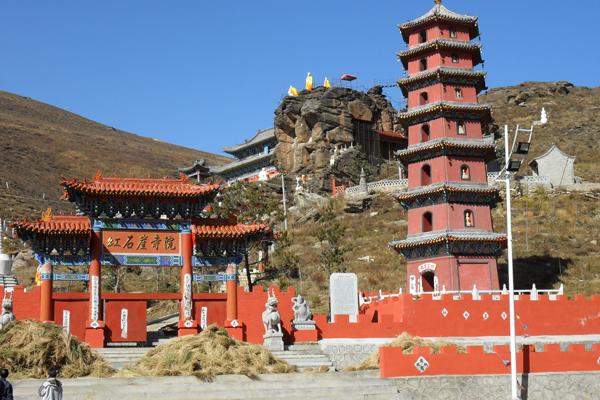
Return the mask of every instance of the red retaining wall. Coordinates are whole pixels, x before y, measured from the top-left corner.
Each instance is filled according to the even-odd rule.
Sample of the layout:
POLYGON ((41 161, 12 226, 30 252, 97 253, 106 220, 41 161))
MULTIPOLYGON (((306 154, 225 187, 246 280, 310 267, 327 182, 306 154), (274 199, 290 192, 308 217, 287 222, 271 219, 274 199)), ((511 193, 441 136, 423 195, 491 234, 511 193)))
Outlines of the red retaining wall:
MULTIPOLYGON (((508 296, 493 297, 489 295, 481 295, 481 299, 475 300, 468 294, 457 300, 448 294, 436 301, 429 296, 414 300, 411 295, 404 295, 362 306, 356 323, 349 323, 347 316, 336 316, 336 323, 329 323, 325 315, 314 315, 317 326, 318 339, 331 338, 392 338, 405 331, 413 335, 443 337, 506 336, 509 330, 508 313, 508 296)), ((600 334, 600 295, 588 299, 577 295, 572 301, 561 295, 555 302, 544 295, 540 295, 538 301, 530 300, 529 296, 522 296, 516 301, 517 335, 571 335, 600 334)), ((253 292, 249 293, 238 287, 238 320, 243 328, 243 340, 254 343, 262 343, 264 331, 261 318, 267 299, 267 291, 261 287, 255 287, 253 292)), ((62 312, 65 308, 71 311, 71 333, 80 338, 84 338, 84 325, 87 318, 87 293, 54 293, 54 315, 56 324, 62 324, 62 312)), ((115 303, 113 314, 111 302, 129 302, 141 313, 143 307, 139 305, 150 299, 161 300, 180 300, 180 293, 103 293, 102 298, 107 304, 109 314, 107 323, 115 328, 120 320, 120 310, 124 305, 115 303)), ((207 322, 223 326, 226 318, 226 294, 197 293, 193 295, 196 318, 200 322, 201 307, 208 307, 207 322)), ((13 293, 14 311, 18 319, 39 319, 40 287, 35 287, 27 293, 22 287, 16 286, 13 293)), ((297 293, 292 287, 284 291, 272 288, 278 299, 285 343, 293 343, 294 339, 291 322, 293 318, 292 299, 297 293)), ((138 324, 128 326, 132 334, 144 332, 141 317, 138 324)), ((0 286, 0 294, 4 293, 0 286)))
MULTIPOLYGON (((415 347, 413 354, 402 354, 402 348, 396 347, 383 347, 379 348, 380 360, 380 375, 384 378, 404 376, 465 375, 510 374, 510 355, 508 346, 495 346, 493 353, 484 353, 482 346, 467 346, 467 354, 459 354, 455 347, 441 347, 439 354, 432 354, 427 347, 415 347), (422 356, 421 365, 427 365, 423 371, 419 370, 416 365, 422 356)), ((576 372, 600 372, 600 344, 593 345, 591 351, 585 351, 584 345, 571 345, 566 352, 561 351, 559 345, 545 345, 542 352, 536 352, 532 346, 524 346, 522 351, 517 352, 517 369, 519 373, 576 372)))

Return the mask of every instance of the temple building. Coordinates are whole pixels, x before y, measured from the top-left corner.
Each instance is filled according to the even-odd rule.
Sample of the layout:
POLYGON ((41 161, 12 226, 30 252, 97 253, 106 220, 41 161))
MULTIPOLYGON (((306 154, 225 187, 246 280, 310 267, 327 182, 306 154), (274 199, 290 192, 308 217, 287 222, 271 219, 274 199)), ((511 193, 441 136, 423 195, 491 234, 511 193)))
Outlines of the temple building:
POLYGON ((267 180, 279 174, 277 168, 273 165, 272 158, 277 141, 273 128, 269 128, 258 132, 254 137, 241 144, 222 149, 227 153, 233 155, 237 160, 227 164, 219 166, 211 167, 210 172, 221 177, 229 183, 242 180, 249 181, 267 180))
POLYGON ((491 106, 478 103, 477 94, 486 88, 483 71, 473 69, 482 62, 481 46, 471 41, 479 36, 478 17, 457 14, 447 9, 440 0, 436 0, 433 8, 420 18, 402 24, 398 27, 409 48, 397 54, 407 73, 407 77, 399 80, 398 84, 407 99, 408 109, 400 114, 400 119, 408 134, 408 147, 397 152, 398 158, 408 169, 408 190, 398 195, 398 200, 408 212, 408 235, 406 239, 390 242, 391 246, 407 259, 407 283, 410 293, 425 291, 463 291, 471 289, 490 290, 499 288, 496 258, 500 255, 506 243, 506 235, 494 232, 491 211, 499 199, 499 191, 488 184, 486 162, 496 158, 493 136, 487 134, 491 116, 491 106))
POLYGON ((97 174, 93 180, 63 179, 64 199, 76 204, 77 215, 53 215, 49 211, 38 221, 18 221, 11 224, 19 238, 30 243, 40 264, 41 281, 40 320, 61 323, 94 347, 102 347, 108 343, 131 342, 146 343, 146 302, 153 299, 175 299, 180 301, 178 335, 196 334, 199 330, 202 314, 192 282, 224 281, 227 289, 227 305, 222 320, 214 320, 235 336, 240 326, 237 321, 237 268, 246 253, 248 244, 255 242, 266 244, 272 233, 268 225, 238 223, 233 218, 225 220, 205 215, 207 207, 219 192, 219 185, 212 184, 198 185, 191 182, 183 174, 181 179, 148 179, 110 178, 97 174), (107 266, 119 267, 140 266, 161 268, 170 267, 180 268, 181 280, 180 293, 136 293, 129 297, 109 298, 102 291, 102 269, 107 266), (78 301, 61 302, 53 290, 54 280, 87 281, 88 293, 78 301), (59 273, 56 269, 66 266, 78 273, 59 273))

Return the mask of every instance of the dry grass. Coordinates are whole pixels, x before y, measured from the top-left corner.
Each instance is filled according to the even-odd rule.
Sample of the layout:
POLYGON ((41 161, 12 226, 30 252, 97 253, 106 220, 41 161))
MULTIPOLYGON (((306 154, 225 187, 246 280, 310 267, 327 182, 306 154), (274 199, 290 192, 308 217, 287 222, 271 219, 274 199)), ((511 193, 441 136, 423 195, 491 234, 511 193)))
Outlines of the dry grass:
POLYGON ((296 368, 276 358, 267 350, 261 346, 253 345, 238 341, 230 337, 224 329, 212 325, 198 335, 178 338, 161 345, 150 351, 135 365, 120 372, 120 376, 195 376, 201 379, 210 380, 218 375, 231 374, 239 374, 255 378, 258 374, 273 373, 284 373, 295 372, 296 368))
MULTIPOLYGON (((452 346, 457 347, 457 352, 462 353, 466 352, 466 348, 447 341, 439 340, 434 341, 414 336, 412 336, 405 332, 404 332, 385 346, 392 347, 401 347, 403 350, 403 354, 412 354, 415 347, 428 347, 434 355, 439 352, 441 347, 452 346)), ((354 371, 374 369, 379 369, 379 351, 377 350, 369 357, 355 365, 347 368, 347 370, 354 371)))
POLYGON ((14 321, 4 330, 0 332, 0 365, 5 366, 10 369, 11 377, 16 378, 46 378, 49 368, 59 368, 60 376, 66 378, 89 376, 103 377, 112 375, 114 371, 105 361, 86 344, 82 343, 72 336, 65 333, 62 328, 54 324, 41 323, 36 321, 14 321))

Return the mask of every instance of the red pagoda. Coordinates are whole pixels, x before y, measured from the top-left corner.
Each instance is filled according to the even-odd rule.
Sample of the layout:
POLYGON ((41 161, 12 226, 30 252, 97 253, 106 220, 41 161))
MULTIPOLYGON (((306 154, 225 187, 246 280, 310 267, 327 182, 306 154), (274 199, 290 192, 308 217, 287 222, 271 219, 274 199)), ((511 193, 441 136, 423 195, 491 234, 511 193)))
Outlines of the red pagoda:
POLYGON ((491 106, 478 103, 477 93, 486 89, 483 71, 473 69, 482 62, 481 45, 472 42, 479 34, 477 17, 456 14, 443 6, 441 0, 436 0, 433 8, 421 17, 398 26, 409 48, 397 54, 408 74, 397 83, 407 99, 408 109, 399 116, 408 134, 409 146, 396 154, 408 170, 408 189, 397 197, 408 213, 408 237, 390 244, 407 259, 407 276, 409 291, 413 293, 436 291, 492 290, 499 288, 496 258, 505 246, 507 236, 493 232, 491 210, 499 199, 498 190, 488 185, 486 162, 496 157, 493 136, 484 136, 491 119, 491 106))

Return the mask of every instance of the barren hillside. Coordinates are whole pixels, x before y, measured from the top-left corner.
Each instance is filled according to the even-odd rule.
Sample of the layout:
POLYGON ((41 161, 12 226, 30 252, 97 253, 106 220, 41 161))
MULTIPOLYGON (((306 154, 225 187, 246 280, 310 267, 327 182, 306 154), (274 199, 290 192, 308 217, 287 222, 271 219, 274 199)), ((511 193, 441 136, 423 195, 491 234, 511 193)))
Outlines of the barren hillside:
POLYGON ((59 180, 61 176, 91 178, 98 169, 106 175, 152 177, 177 176, 177 167, 190 164, 194 159, 205 158, 210 164, 217 165, 228 161, 225 157, 158 141, 103 125, 53 106, 0 90, 0 198, 0 216, 7 218, 22 216, 39 216, 40 211, 50 206, 57 210, 68 210, 68 204, 58 201, 60 194, 59 180))

